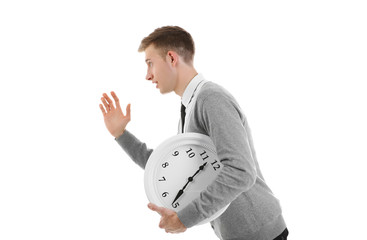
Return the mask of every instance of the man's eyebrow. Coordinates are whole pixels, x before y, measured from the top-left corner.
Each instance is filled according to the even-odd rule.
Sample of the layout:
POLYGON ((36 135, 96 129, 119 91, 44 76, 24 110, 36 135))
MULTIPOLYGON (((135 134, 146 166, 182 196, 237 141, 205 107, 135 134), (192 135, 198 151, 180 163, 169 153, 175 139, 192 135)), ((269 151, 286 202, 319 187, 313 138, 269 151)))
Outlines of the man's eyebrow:
POLYGON ((145 60, 146 64, 149 60, 150 61, 152 60, 148 58, 148 59, 145 60))

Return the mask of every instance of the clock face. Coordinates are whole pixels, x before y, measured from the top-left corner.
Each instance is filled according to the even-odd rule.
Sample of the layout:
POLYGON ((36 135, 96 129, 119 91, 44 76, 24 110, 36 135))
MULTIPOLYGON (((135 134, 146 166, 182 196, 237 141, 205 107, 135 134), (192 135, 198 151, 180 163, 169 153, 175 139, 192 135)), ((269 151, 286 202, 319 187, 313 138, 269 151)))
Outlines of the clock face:
MULTIPOLYGON (((148 198, 151 202, 178 212, 199 196, 202 191, 215 180, 217 176, 223 167, 217 157, 214 145, 209 137, 198 133, 186 133, 175 136, 169 139, 156 148, 149 159, 145 169, 145 188, 148 198)), ((225 210, 225 208, 206 221, 207 222, 215 218, 225 210)))

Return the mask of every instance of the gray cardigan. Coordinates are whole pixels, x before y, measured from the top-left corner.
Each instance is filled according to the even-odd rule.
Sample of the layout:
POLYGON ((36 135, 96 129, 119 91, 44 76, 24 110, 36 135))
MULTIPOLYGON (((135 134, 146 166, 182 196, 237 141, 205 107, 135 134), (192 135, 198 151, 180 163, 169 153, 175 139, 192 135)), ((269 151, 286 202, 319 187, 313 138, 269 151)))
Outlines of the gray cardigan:
MULTIPOLYGON (((236 100, 226 90, 214 83, 208 81, 202 88, 197 98, 190 117, 187 132, 194 132, 208 135, 213 141, 217 151, 218 157, 224 166, 217 178, 206 190, 201 193, 199 198, 194 201, 177 213, 183 224, 188 228, 193 226, 210 216, 231 202, 225 213, 210 223, 220 239, 273 239, 283 232, 286 227, 283 219, 279 202, 265 182, 258 164, 251 134, 246 118, 236 100)), ((147 148, 146 144, 141 142, 129 132, 125 131, 116 141, 138 165, 144 169, 147 161, 153 150, 147 148)))

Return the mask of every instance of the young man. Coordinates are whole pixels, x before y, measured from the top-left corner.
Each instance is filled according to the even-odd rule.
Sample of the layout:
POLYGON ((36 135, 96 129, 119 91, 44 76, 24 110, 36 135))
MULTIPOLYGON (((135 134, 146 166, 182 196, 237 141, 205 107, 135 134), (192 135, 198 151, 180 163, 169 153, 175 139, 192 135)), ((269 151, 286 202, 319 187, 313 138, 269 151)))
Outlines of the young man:
MULTIPOLYGON (((160 207, 151 203, 147 206, 161 215, 160 227, 171 233, 183 232, 230 203, 226 211, 211 223, 215 232, 220 239, 286 239, 288 234, 287 228, 282 216, 280 204, 266 184, 259 168, 248 123, 242 110, 234 98, 225 90, 216 84, 205 80, 203 76, 196 71, 193 65, 193 59, 195 51, 193 39, 190 34, 180 27, 167 26, 159 28, 142 40, 139 50, 145 52, 145 60, 148 67, 146 79, 153 82, 163 95, 173 91, 181 97, 182 105, 179 132, 194 132, 208 135, 216 147, 218 156, 224 167, 215 181, 194 201, 182 210, 176 213, 172 210, 160 207)), ((116 105, 104 92, 100 106, 107 129, 115 138, 117 142, 138 165, 144 168, 152 150, 148 148, 128 131, 126 127, 130 120, 130 104, 126 109, 126 115, 122 112, 119 100, 115 93, 111 92, 116 105)))

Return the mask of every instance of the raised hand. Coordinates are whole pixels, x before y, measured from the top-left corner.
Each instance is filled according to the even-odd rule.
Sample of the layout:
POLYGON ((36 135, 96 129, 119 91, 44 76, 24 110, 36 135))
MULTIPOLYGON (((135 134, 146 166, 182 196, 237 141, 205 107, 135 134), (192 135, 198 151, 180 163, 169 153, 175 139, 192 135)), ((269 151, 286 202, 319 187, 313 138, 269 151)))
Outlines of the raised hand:
POLYGON ((130 111, 130 104, 127 105, 126 110, 126 115, 123 114, 117 95, 112 91, 111 94, 115 102, 115 106, 113 102, 106 93, 103 93, 103 97, 101 99, 103 106, 101 103, 99 106, 101 110, 104 117, 104 121, 107 128, 110 133, 116 138, 117 138, 123 134, 127 125, 130 121, 131 120, 130 111))

